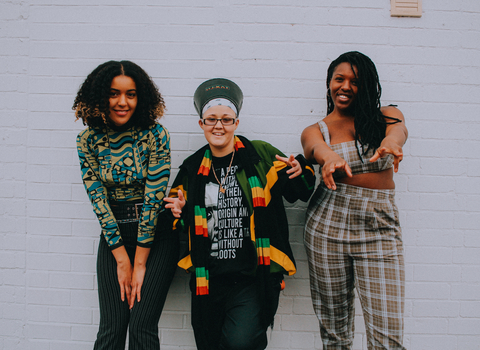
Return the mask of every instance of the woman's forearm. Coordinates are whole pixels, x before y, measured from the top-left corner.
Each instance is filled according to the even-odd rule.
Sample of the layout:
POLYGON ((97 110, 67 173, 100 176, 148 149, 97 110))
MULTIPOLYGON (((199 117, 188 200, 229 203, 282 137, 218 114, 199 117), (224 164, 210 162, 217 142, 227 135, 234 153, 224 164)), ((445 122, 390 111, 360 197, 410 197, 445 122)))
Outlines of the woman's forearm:
POLYGON ((148 258, 151 248, 147 248, 138 246, 137 245, 136 250, 134 262, 134 268, 140 266, 145 266, 148 259, 148 258))
POLYGON ((113 254, 117 263, 117 265, 120 265, 128 263, 130 264, 130 261, 128 255, 124 246, 121 246, 117 248, 112 250, 112 254, 113 254))

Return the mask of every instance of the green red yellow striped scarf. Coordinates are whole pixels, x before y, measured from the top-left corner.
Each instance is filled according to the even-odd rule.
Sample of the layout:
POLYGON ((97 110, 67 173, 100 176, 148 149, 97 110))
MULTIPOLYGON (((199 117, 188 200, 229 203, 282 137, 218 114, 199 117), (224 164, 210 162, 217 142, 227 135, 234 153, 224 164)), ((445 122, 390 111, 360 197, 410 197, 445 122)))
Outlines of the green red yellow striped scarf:
MULTIPOLYGON (((253 202, 253 207, 266 207, 265 195, 263 186, 257 174, 253 165, 249 161, 243 153, 245 146, 239 138, 235 135, 234 142, 235 150, 240 158, 240 162, 245 166, 248 181, 251 191, 253 202)), ((204 202, 204 198, 198 198, 198 204, 194 205, 195 229, 195 235, 198 239, 203 238, 208 240, 207 245, 209 242, 206 213, 204 202)), ((209 294, 209 272, 206 266, 202 266, 195 269, 196 275, 196 295, 205 295, 209 294)), ((270 266, 270 238, 257 238, 255 242, 257 249, 258 265, 270 266)), ((197 173, 201 178, 198 186, 203 186, 203 191, 211 169, 212 163, 212 157, 211 150, 207 147, 197 173)))

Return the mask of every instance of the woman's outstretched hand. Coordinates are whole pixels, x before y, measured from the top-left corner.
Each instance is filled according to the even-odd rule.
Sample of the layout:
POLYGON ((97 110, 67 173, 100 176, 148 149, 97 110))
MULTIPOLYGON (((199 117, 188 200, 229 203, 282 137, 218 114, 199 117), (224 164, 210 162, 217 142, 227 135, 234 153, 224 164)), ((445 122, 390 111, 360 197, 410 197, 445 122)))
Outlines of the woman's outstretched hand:
POLYGON ((337 170, 343 171, 348 177, 352 177, 352 173, 351 169, 346 161, 339 156, 334 152, 332 151, 330 156, 325 157, 325 162, 322 167, 322 177, 324 184, 325 182, 326 187, 332 190, 336 190, 336 185, 334 180, 333 175, 337 170))
POLYGON ((403 158, 403 150, 402 148, 408 137, 408 131, 405 125, 405 120, 401 111, 394 107, 389 106, 387 107, 382 107, 381 111, 386 116, 387 125, 385 138, 382 141, 372 158, 370 158, 370 162, 373 162, 390 154, 394 155, 394 173, 398 172, 399 164, 403 158), (388 123, 392 118, 398 120, 393 123, 388 123))
POLYGON ((302 169, 300 163, 295 159, 294 155, 290 155, 290 157, 289 158, 283 157, 276 155, 276 159, 283 162, 292 168, 288 170, 287 169, 287 174, 290 174, 289 179, 292 179, 302 174, 302 169))
POLYGON ((165 208, 171 209, 171 211, 174 217, 179 218, 181 217, 183 207, 184 207, 186 202, 182 192, 180 189, 178 192, 178 197, 175 198, 171 197, 166 197, 165 196, 164 201, 169 203, 165 205, 165 208))
POLYGON ((394 157, 394 173, 398 172, 399 167, 399 163, 403 160, 403 148, 393 141, 386 137, 382 142, 380 146, 376 151, 374 155, 370 158, 370 162, 374 162, 380 158, 382 158, 391 153, 394 157))

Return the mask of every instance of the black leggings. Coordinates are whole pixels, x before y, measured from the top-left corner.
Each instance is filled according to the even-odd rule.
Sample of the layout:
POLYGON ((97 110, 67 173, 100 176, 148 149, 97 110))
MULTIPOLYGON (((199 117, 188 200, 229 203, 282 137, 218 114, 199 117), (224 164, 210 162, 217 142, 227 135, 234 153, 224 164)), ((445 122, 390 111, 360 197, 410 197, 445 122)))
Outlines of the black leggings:
MULTIPOLYGON (((141 301, 134 304, 130 311, 126 297, 122 303, 117 275, 117 266, 116 261, 103 236, 99 245, 97 261, 97 272, 100 313, 100 324, 94 348, 96 350, 113 350, 124 349, 127 331, 129 327, 129 350, 152 349, 159 349, 158 324, 168 291, 175 272, 178 255, 178 240, 175 236, 165 237, 157 233, 146 264, 146 271, 141 291, 141 301)), ((119 225, 124 244, 133 265, 136 247, 138 223, 127 223, 119 225)))

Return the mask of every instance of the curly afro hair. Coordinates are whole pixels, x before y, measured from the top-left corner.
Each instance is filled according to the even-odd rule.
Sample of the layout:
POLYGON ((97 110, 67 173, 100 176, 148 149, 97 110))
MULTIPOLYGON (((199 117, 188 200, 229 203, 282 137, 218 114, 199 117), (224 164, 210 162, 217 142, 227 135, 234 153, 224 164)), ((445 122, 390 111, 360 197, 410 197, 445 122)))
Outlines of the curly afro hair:
POLYGON ((111 85, 112 80, 117 76, 122 75, 128 76, 134 80, 136 87, 138 99, 137 106, 129 124, 145 128, 155 124, 157 119, 163 116, 165 108, 165 103, 156 85, 145 71, 136 64, 130 61, 109 61, 100 65, 91 72, 81 86, 75 99, 72 109, 75 110, 76 120, 82 119, 84 125, 95 128, 100 128, 105 126, 105 124, 112 125, 108 118, 109 114, 109 101, 111 85))
POLYGON ((367 153, 369 149, 377 149, 385 136, 386 128, 387 124, 392 124, 402 122, 398 119, 383 115, 380 109, 381 86, 375 65, 369 57, 357 51, 351 51, 341 55, 330 64, 327 71, 327 78, 326 82, 327 88, 327 114, 330 114, 334 109, 334 103, 330 94, 329 85, 336 67, 342 63, 349 63, 357 79, 358 92, 353 105, 353 109, 355 133, 355 140, 358 140, 362 144, 363 154, 367 153), (385 118, 392 119, 392 122, 386 122, 385 118), (358 70, 355 74, 355 66, 358 70), (364 146, 367 145, 367 150, 364 146))

